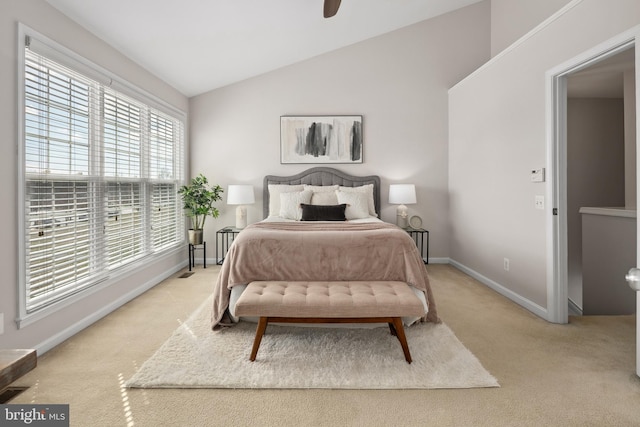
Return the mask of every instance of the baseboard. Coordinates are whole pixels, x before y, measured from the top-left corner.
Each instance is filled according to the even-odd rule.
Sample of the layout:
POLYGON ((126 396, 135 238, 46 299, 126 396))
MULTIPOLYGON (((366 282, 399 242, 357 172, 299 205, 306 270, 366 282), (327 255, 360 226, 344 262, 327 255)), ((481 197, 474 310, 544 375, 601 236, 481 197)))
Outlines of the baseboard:
POLYGON ((583 309, 578 305, 571 299, 569 297, 568 302, 569 315, 583 316, 583 309))
POLYGON ((428 261, 429 264, 450 264, 450 259, 446 257, 438 257, 436 258, 429 258, 428 261))
MULTIPOLYGON (((207 267, 211 266, 222 265, 217 263, 223 260, 222 259, 216 258, 208 258, 207 257, 206 262, 207 267)), ((195 265, 203 265, 204 263, 202 259, 196 259, 195 261, 195 265)))
POLYGON ((101 309, 82 319, 71 326, 50 337, 46 340, 40 343, 35 346, 38 356, 43 354, 94 323, 155 286, 172 275, 184 268, 188 265, 187 260, 172 267, 144 283, 115 300, 101 309))
POLYGON ((468 267, 450 258, 449 263, 456 268, 472 277, 507 298, 538 316, 548 321, 548 313, 547 309, 525 298, 500 284, 468 267))

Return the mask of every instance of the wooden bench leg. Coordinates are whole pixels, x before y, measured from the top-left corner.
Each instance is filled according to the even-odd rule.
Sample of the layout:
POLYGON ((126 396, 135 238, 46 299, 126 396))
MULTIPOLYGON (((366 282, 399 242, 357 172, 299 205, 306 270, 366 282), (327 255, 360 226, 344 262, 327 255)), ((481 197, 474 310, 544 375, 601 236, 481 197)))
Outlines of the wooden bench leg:
POLYGON ((267 326, 268 321, 267 317, 260 317, 258 324, 250 358, 250 361, 255 361, 260 344, 265 331, 267 326))
POLYGON ((412 359, 410 353, 401 317, 385 318, 313 318, 264 317, 260 317, 259 320, 250 357, 250 361, 255 361, 260 344, 269 320, 281 323, 356 323, 360 322, 377 323, 388 323, 391 334, 397 337, 401 345, 407 362, 412 364, 412 359))
POLYGON ((397 336, 397 334, 394 326, 393 323, 388 323, 389 329, 390 329, 390 333, 394 336, 397 336))
MULTIPOLYGON (((400 342, 407 362, 411 364, 412 360, 406 338, 406 337, 402 323, 402 319, 399 317, 392 318, 393 322, 393 329, 395 329, 395 334, 400 342)), ((391 328, 391 323, 390 326, 391 328)))

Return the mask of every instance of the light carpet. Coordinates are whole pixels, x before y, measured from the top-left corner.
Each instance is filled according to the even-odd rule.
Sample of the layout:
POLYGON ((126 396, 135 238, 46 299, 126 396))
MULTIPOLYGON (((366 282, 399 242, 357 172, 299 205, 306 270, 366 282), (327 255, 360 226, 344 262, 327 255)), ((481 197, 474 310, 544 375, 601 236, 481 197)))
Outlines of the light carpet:
POLYGON ((495 378, 486 371, 474 355, 462 344, 445 324, 423 323, 405 328, 413 363, 406 363, 399 341, 384 327, 369 329, 317 328, 269 325, 263 339, 255 362, 248 361, 257 324, 242 322, 233 327, 213 332, 210 327, 211 300, 207 300, 184 322, 150 359, 146 361, 126 384, 130 388, 291 388, 378 389, 418 389, 500 387, 495 378))

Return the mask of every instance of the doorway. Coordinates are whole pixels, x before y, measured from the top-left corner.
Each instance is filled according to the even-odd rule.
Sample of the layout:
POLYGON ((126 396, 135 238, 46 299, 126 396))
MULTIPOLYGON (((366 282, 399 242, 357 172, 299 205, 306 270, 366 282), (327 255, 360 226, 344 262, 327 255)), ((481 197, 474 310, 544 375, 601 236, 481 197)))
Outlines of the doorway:
MULTIPOLYGON (((634 130, 633 153, 623 146, 619 148, 618 173, 607 174, 606 169, 601 172, 619 183, 615 191, 604 191, 603 199, 592 202, 588 197, 597 198, 586 185, 582 190, 574 184, 581 179, 573 175, 576 170, 575 143, 569 144, 569 116, 580 110, 590 110, 595 104, 618 104, 617 110, 623 110, 624 100, 602 102, 596 101, 595 88, 614 70, 618 71, 619 90, 623 90, 624 79, 623 74, 627 72, 627 80, 636 83, 635 52, 635 39, 640 29, 636 28, 547 72, 548 92, 548 163, 550 170, 547 186, 547 197, 553 204, 553 210, 548 213, 548 321, 567 324, 570 298, 573 308, 579 313, 583 308, 580 285, 582 285, 581 217, 575 205, 593 204, 597 206, 635 207, 637 189, 635 173, 636 156, 635 151, 635 124, 630 127, 634 130), (582 97, 593 101, 576 101, 579 90, 583 90, 582 97), (625 169, 630 171, 631 159, 633 166, 633 177, 625 175, 625 169), (621 71, 631 63, 631 70, 621 71)), ((597 169, 587 168, 585 173, 597 177, 603 163, 596 150, 595 159, 597 169)), ((618 273, 623 284, 625 271, 618 273)), ((636 104, 634 87, 632 105, 636 104)))
POLYGON ((610 315, 635 313, 635 295, 622 278, 628 269, 635 266, 636 249, 635 228, 636 201, 635 74, 635 48, 631 47, 567 76, 567 136, 566 140, 567 160, 567 227, 568 297, 569 313, 575 315, 610 315))

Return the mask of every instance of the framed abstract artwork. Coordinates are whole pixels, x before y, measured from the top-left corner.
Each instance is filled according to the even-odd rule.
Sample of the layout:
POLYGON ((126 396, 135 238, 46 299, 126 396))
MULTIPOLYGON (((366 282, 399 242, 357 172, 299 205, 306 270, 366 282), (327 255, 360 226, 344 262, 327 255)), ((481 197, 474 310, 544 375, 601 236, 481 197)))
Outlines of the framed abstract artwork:
POLYGON ((340 163, 363 163, 363 153, 362 116, 281 116, 281 140, 280 144, 281 164, 288 164, 313 163, 317 164, 340 163))

